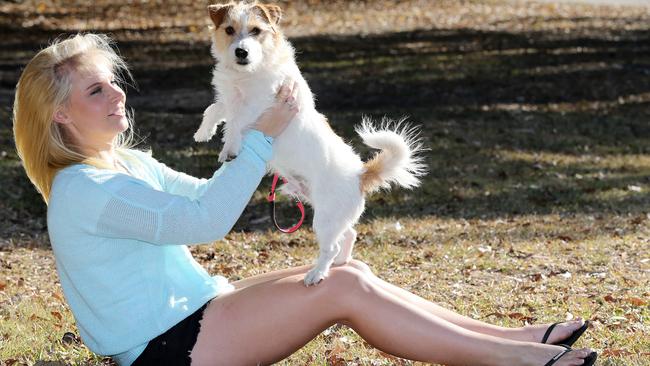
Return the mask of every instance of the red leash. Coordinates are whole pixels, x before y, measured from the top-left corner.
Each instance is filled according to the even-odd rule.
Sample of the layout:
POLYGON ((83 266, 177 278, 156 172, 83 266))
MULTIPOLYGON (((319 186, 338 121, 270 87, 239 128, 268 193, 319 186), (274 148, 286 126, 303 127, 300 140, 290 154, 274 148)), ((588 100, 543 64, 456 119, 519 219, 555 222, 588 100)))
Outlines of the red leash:
MULTIPOLYGON (((276 227, 280 231, 284 233, 292 233, 299 229, 302 224, 304 220, 305 216, 305 212, 304 207, 301 201, 296 197, 296 203, 301 213, 301 217, 298 223, 292 227, 285 229, 280 227, 276 220, 275 207, 275 191, 277 183, 279 178, 278 174, 274 174, 273 180, 271 188, 269 195, 267 199, 270 203, 271 216, 276 227)), ((287 183, 286 179, 282 177, 283 183, 287 183)))

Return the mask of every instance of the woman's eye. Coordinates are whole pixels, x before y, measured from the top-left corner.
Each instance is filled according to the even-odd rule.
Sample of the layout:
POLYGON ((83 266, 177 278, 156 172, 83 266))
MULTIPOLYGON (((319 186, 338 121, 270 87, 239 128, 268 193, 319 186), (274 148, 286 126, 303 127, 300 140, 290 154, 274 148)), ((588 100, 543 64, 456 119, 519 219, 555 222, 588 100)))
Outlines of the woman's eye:
POLYGON ((256 36, 260 34, 261 32, 262 31, 258 28, 257 27, 253 28, 250 32, 250 34, 256 36))
POLYGON ((100 87, 98 87, 96 88, 91 91, 91 95, 94 95, 100 92, 101 92, 102 88, 100 87))
POLYGON ((235 32, 234 28, 232 26, 228 26, 225 30, 226 34, 231 35, 233 35, 235 32))

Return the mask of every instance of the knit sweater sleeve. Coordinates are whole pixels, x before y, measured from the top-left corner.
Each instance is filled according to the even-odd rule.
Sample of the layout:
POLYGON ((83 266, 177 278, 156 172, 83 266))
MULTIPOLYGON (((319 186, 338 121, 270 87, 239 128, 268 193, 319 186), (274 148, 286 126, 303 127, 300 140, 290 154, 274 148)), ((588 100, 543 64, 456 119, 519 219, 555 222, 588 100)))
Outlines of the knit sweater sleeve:
MULTIPOLYGON (((198 178, 175 170, 169 167, 165 164, 155 159, 148 154, 135 150, 131 151, 137 154, 138 157, 148 163, 153 169, 158 180, 162 186, 162 190, 172 194, 185 196, 192 199, 196 199, 201 196, 210 185, 210 179, 198 178)), ((263 136, 269 143, 273 143, 273 138, 268 136, 263 136)))
POLYGON ((113 238, 133 239, 159 245, 182 245, 208 242, 221 239, 230 231, 246 206, 266 171, 266 163, 272 156, 271 144, 260 131, 248 131, 244 137, 241 150, 235 159, 225 164, 209 179, 203 181, 178 175, 169 183, 175 188, 164 191, 154 189, 145 182, 124 174, 116 174, 105 177, 93 177, 83 173, 68 186, 66 196, 73 197, 69 204, 71 219, 86 225, 84 230, 98 236, 113 238))

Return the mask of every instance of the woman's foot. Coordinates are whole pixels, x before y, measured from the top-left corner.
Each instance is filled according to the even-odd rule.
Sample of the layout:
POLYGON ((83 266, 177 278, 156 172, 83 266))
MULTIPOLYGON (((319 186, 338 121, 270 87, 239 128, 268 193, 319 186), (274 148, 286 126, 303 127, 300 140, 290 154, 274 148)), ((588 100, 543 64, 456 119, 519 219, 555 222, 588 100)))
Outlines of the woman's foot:
POLYGON ((546 366, 551 360, 555 359, 557 360, 551 364, 554 366, 574 366, 583 365, 586 358, 594 351, 588 348, 574 349, 569 349, 559 346, 553 346, 553 348, 547 347, 535 351, 530 354, 531 358, 527 364, 533 366, 546 366))
POLYGON ((588 348, 572 349, 568 347, 535 343, 528 343, 527 346, 517 346, 516 351, 497 362, 496 364, 526 366, 545 366, 549 364, 556 366, 565 366, 584 365, 588 358, 594 351, 588 348))
MULTIPOLYGON (((555 344, 562 343, 563 340, 567 339, 577 330, 583 326, 585 322, 582 318, 578 318, 575 320, 569 321, 557 324, 552 330, 544 343, 551 344, 555 344)), ((531 325, 524 327, 528 332, 530 341, 539 343, 542 342, 544 335, 551 325, 552 324, 547 324, 543 325, 531 325)))

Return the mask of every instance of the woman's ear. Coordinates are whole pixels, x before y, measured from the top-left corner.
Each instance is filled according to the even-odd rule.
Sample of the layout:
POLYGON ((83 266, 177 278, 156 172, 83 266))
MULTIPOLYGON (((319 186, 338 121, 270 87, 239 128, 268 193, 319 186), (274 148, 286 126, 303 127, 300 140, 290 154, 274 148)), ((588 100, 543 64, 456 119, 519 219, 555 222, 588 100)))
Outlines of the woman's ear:
POLYGON ((64 124, 68 124, 72 122, 69 116, 65 107, 64 106, 60 106, 58 107, 57 107, 54 113, 53 118, 54 122, 64 124))

